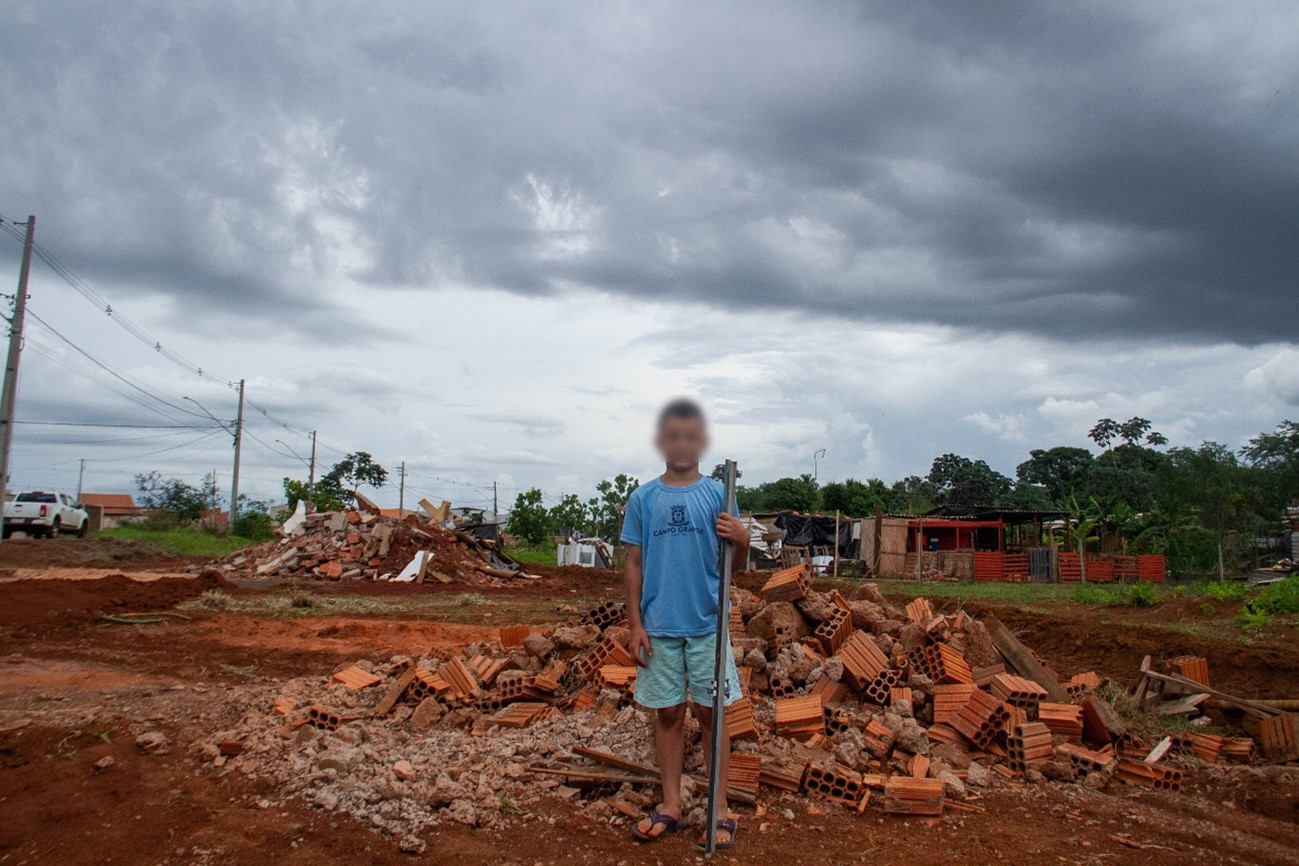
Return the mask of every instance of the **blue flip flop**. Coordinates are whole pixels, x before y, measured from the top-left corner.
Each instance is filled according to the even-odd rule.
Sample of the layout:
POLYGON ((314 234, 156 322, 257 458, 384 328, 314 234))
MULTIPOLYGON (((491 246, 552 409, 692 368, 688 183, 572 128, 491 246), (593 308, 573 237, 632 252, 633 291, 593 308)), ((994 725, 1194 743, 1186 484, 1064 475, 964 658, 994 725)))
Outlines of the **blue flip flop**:
POLYGON ((641 843, 651 843, 659 840, 665 835, 675 832, 680 829, 680 818, 656 812, 650 816, 651 824, 650 830, 661 824, 665 827, 658 835, 650 835, 640 831, 638 825, 633 825, 632 834, 634 840, 641 843))
MULTIPOLYGON (((738 822, 734 819, 719 819, 716 824, 716 829, 730 833, 730 840, 724 843, 720 842, 715 844, 715 850, 724 850, 732 848, 738 835, 738 822)), ((704 848, 707 846, 701 843, 700 848, 704 848)))

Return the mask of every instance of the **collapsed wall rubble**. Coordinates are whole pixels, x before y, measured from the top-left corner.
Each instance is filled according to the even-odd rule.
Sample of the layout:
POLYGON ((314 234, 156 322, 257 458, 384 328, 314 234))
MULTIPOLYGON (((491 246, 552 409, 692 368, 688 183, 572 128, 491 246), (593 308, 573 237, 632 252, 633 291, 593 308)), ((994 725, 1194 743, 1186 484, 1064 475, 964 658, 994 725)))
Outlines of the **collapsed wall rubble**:
POLYGON ((399 520, 382 514, 370 501, 359 495, 357 509, 315 513, 298 517, 276 540, 237 552, 214 564, 222 572, 264 579, 365 580, 401 580, 419 583, 425 582, 491 584, 531 577, 518 562, 504 553, 492 539, 481 538, 450 520, 438 521, 412 513, 399 520))
MULTIPOLYGON (((746 695, 726 713, 734 757, 729 796, 739 803, 790 795, 820 798, 859 812, 938 817, 946 811, 982 812, 982 790, 1009 781, 1075 783, 1098 789, 1114 781, 1161 791, 1179 791, 1182 763, 1190 759, 1247 764, 1261 758, 1251 738, 1182 734, 1155 748, 1130 730, 1097 691, 1104 681, 1090 671, 1064 681, 1002 626, 963 613, 935 614, 927 602, 897 607, 866 583, 849 597, 813 591, 810 576, 780 573, 768 584, 776 600, 735 589, 732 645, 746 695)), ((588 798, 583 806, 594 818, 635 813, 655 803, 655 775, 645 716, 633 703, 637 670, 625 647, 629 636, 621 606, 609 601, 556 628, 502 628, 501 641, 374 664, 359 662, 325 677, 292 680, 230 730, 218 732, 212 743, 242 743, 238 755, 211 754, 212 759, 278 778, 287 790, 325 809, 344 809, 403 839, 443 819, 477 825, 497 823, 547 793, 588 798)), ((694 749, 689 764, 688 791, 702 791, 700 750, 694 749)))

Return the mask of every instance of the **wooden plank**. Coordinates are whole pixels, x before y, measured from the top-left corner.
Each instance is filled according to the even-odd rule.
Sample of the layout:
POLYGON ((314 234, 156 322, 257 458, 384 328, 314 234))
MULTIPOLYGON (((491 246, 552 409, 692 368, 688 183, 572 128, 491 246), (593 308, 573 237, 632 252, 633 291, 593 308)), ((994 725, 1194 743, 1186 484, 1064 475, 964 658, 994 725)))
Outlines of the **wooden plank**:
POLYGON ((1050 672, 1032 656, 1017 638, 1003 625, 993 617, 989 617, 986 624, 995 647, 1006 661, 1019 675, 1038 683, 1046 690, 1052 702, 1069 703, 1070 699, 1067 692, 1050 672))
POLYGON ((660 771, 654 766, 641 764, 621 758, 615 755, 581 746, 574 746, 571 750, 574 754, 623 770, 651 775, 657 777, 660 771))
POLYGON ((1193 715, 1199 712, 1199 706, 1211 696, 1207 693, 1200 693, 1164 702, 1155 707, 1155 711, 1158 715, 1169 716, 1193 715))
POLYGON ((1160 682, 1174 683, 1187 688, 1196 693, 1202 692, 1247 712, 1254 714, 1262 718, 1267 718, 1277 714, 1281 711, 1262 703, 1236 697, 1180 676, 1173 674, 1161 674, 1152 670, 1144 672, 1147 678, 1160 682))
POLYGON ((1172 744, 1172 736, 1166 736, 1155 745, 1143 760, 1147 763, 1152 764, 1156 763, 1166 755, 1170 749, 1172 744))
POLYGON ((408 667, 397 679, 382 696, 374 711, 376 717, 384 716, 391 712, 415 678, 416 669, 408 667))

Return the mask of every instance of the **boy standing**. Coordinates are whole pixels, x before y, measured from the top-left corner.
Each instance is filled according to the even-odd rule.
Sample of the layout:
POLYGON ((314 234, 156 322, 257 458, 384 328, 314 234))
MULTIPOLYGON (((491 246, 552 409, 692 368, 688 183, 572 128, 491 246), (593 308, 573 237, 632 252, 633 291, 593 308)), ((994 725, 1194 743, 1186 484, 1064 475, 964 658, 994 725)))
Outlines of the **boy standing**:
MULTIPOLYGON (((621 539, 626 548, 627 613, 630 626, 629 651, 641 669, 635 684, 635 701, 654 712, 653 734, 663 793, 662 805, 633 829, 635 840, 650 843, 679 828, 682 815, 681 782, 685 748, 684 727, 687 699, 702 727, 706 761, 711 742, 712 690, 714 684, 720 543, 734 544, 736 569, 747 560, 749 533, 736 517, 734 503, 723 504, 723 485, 699 473, 699 461, 708 446, 706 423, 700 405, 685 398, 670 402, 659 414, 655 442, 666 463, 664 475, 636 489, 627 503, 621 539)), ((716 848, 732 848, 738 828, 734 817, 718 819, 716 848)), ((741 691, 733 657, 727 648, 726 705, 741 699, 741 691)), ((719 789, 724 810, 730 747, 728 735, 723 731, 719 789)))

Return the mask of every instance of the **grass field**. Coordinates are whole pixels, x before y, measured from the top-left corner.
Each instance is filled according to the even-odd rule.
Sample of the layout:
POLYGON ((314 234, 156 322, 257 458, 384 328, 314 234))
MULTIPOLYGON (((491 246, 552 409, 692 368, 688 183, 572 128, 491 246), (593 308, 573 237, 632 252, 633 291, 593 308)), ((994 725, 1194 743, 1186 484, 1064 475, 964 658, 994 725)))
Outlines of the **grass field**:
POLYGON ((554 544, 535 546, 511 546, 506 548, 505 553, 522 563, 540 565, 553 566, 557 565, 556 548, 554 544))
POLYGON ((149 543, 171 556, 219 558, 254 544, 251 540, 235 536, 220 535, 198 528, 190 527, 165 530, 151 530, 138 527, 119 527, 101 530, 96 537, 149 543))

